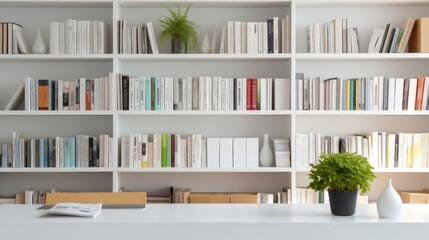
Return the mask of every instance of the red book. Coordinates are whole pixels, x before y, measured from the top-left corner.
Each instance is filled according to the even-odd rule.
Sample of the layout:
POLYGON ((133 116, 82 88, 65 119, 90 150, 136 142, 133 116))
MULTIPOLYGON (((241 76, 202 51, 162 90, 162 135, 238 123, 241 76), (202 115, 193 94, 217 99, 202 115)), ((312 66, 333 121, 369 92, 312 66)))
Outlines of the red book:
POLYGON ((423 93, 425 81, 425 79, 424 77, 420 77, 419 79, 418 77, 417 88, 416 97, 415 110, 422 110, 423 93))
POLYGON ((91 110, 91 80, 87 79, 86 82, 85 91, 86 89, 85 94, 85 100, 86 110, 91 110))
POLYGON ((251 110, 257 110, 257 79, 253 78, 252 79, 252 86, 251 103, 251 110))
POLYGON ((248 78, 247 80, 246 78, 246 110, 251 110, 251 102, 252 86, 252 79, 248 78))

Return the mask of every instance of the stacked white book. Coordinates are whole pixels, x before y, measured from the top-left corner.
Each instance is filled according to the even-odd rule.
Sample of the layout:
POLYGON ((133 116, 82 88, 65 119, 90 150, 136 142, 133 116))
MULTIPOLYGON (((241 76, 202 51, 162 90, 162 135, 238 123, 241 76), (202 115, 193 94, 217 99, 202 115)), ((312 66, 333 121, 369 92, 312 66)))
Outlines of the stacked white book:
POLYGON ((155 54, 159 53, 156 37, 154 31, 152 22, 144 23, 139 27, 133 26, 127 26, 127 20, 118 20, 117 24, 118 34, 118 52, 122 54, 147 54, 151 53, 155 54))
POLYGON ((275 163, 276 167, 291 167, 291 159, 290 146, 290 142, 288 138, 272 138, 273 143, 274 147, 275 163))
POLYGON ((50 54, 100 54, 107 53, 107 24, 103 21, 90 21, 67 19, 63 22, 50 22, 50 54))
POLYGON ((359 45, 358 32, 356 27, 352 28, 348 26, 348 20, 346 19, 335 18, 331 22, 327 23, 314 23, 309 25, 307 29, 307 43, 308 53, 359 53, 359 45))

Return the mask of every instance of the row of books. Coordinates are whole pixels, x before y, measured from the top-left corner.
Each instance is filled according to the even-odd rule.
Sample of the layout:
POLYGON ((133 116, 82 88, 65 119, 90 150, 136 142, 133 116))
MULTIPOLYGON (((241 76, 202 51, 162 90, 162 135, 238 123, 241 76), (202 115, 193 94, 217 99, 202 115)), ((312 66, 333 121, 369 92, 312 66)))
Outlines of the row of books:
POLYGON ((158 111, 187 110, 217 111, 248 110, 283 110, 287 109, 287 102, 288 95, 283 93, 289 84, 288 79, 272 78, 234 78, 212 77, 188 77, 184 78, 162 77, 130 77, 126 75, 118 76, 118 97, 117 106, 119 110, 158 111))
POLYGON ((239 168, 255 168, 259 166, 259 138, 209 138, 203 139, 201 134, 194 134, 187 136, 176 134, 163 133, 161 134, 131 134, 128 136, 121 137, 121 167, 142 168, 148 167, 159 168, 168 168, 172 167, 185 168, 230 168, 234 167, 239 168))
POLYGON ((316 23, 310 24, 307 28, 307 48, 309 53, 359 53, 360 49, 359 45, 358 32, 357 27, 348 27, 348 19, 335 18, 331 22, 327 23, 316 23))
POLYGON ((23 26, 16 23, 10 22, 0 22, 0 54, 25 54, 29 53, 28 48, 25 42, 23 35, 23 26))
MULTIPOLYGON (((60 111, 71 111, 75 110, 79 111, 92 110, 111 110, 111 84, 113 75, 109 73, 109 77, 103 77, 91 79, 82 78, 71 80, 59 80, 37 79, 29 77, 25 78, 25 110, 35 111, 39 110, 60 111)), ((18 89, 16 96, 20 96, 19 92, 23 89, 18 89)))
POLYGON ((408 44, 412 31, 416 19, 409 18, 404 21, 402 28, 398 27, 394 27, 388 22, 384 27, 378 27, 374 28, 369 44, 368 49, 368 53, 404 53, 408 44))
POLYGON ((324 79, 317 77, 306 77, 301 73, 296 74, 298 98, 297 105, 297 110, 388 110, 392 111, 409 110, 427 110, 429 97, 429 77, 407 78, 399 78, 378 76, 347 79, 334 78, 324 79))
POLYGON ((22 168, 45 168, 52 167, 59 168, 90 167, 113 167, 113 139, 106 135, 99 135, 98 137, 86 135, 81 135, 66 137, 34 138, 23 138, 19 132, 13 132, 13 140, 12 144, 2 144, 1 155, 1 167, 22 168))
POLYGON ((291 53, 291 22, 290 15, 287 15, 281 19, 278 17, 274 17, 264 22, 252 22, 230 21, 227 22, 227 28, 223 27, 220 46, 220 53, 237 54, 266 54, 291 53))
POLYGON ((30 189, 23 192, 16 193, 14 196, 0 196, 0 205, 3 204, 45 204, 46 202, 46 193, 44 192, 32 189, 30 189))
POLYGON ((355 134, 354 136, 322 136, 318 133, 302 133, 296 134, 296 161, 297 167, 308 167, 310 163, 317 164, 317 160, 321 153, 328 154, 342 152, 352 152, 367 157, 371 165, 375 168, 427 168, 429 159, 429 133, 397 133, 375 132, 355 134))
POLYGON ((107 53, 107 42, 108 38, 107 31, 107 24, 103 21, 91 21, 67 19, 63 22, 50 22, 50 54, 100 54, 107 53))
POLYGON ((117 24, 118 34, 118 52, 124 54, 147 54, 152 53, 156 54, 159 53, 155 35, 153 27, 152 22, 144 23, 137 27, 133 26, 127 26, 127 20, 118 20, 117 24))

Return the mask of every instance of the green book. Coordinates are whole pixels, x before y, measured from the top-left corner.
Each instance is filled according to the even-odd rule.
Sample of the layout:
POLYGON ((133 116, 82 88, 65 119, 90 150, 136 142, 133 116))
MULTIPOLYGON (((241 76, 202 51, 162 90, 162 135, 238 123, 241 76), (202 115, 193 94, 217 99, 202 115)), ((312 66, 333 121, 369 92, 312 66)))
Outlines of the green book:
POLYGON ((167 135, 166 133, 162 133, 161 146, 161 167, 167 167, 167 135))
POLYGON ((167 167, 170 168, 171 166, 171 150, 172 152, 171 145, 171 134, 166 134, 167 136, 167 167))

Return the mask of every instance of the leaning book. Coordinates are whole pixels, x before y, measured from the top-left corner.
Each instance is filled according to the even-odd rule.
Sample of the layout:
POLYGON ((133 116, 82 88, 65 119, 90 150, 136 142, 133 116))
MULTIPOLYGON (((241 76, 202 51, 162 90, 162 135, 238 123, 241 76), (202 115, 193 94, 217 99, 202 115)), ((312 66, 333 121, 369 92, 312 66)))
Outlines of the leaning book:
POLYGON ((72 203, 59 203, 55 205, 54 205, 51 209, 47 210, 47 214, 51 215, 72 216, 83 217, 94 218, 100 214, 102 205, 101 203, 90 204, 72 203))

